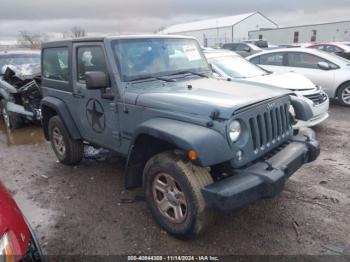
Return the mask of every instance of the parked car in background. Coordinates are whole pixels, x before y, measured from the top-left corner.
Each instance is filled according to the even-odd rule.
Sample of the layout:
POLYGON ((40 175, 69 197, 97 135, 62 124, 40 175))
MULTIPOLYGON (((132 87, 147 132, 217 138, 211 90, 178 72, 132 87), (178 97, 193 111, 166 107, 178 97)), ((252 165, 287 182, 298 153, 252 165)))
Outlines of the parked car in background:
POLYGON ((243 57, 245 57, 258 53, 262 52, 263 50, 257 46, 253 44, 249 43, 229 43, 225 44, 221 47, 224 49, 230 50, 235 52, 243 57))
POLYGON ((312 48, 335 54, 344 58, 349 59, 350 59, 350 44, 346 42, 329 42, 327 43, 320 43, 309 46, 309 48, 312 48))
POLYGON ((251 40, 246 40, 242 42, 252 44, 260 48, 265 49, 263 48, 268 48, 269 46, 269 45, 268 41, 261 39, 249 39, 251 40))
POLYGON ((27 261, 35 261, 40 262, 44 260, 40 247, 33 233, 15 202, 9 193, 5 188, 0 181, 0 261, 8 262, 27 261))
POLYGON ((21 51, 0 52, 0 111, 3 116, 4 121, 7 128, 17 128, 27 121, 33 121, 40 120, 40 108, 41 92, 39 86, 41 82, 40 53, 39 51, 21 51))
POLYGON ((206 50, 204 53, 208 61, 211 65, 215 76, 222 79, 236 79, 263 84, 267 84, 291 90, 294 94, 303 99, 312 107, 314 117, 307 122, 299 121, 292 127, 295 129, 306 126, 310 127, 319 124, 328 118, 329 100, 327 95, 310 81, 310 80, 301 74, 293 73, 272 73, 261 68, 251 63, 233 52, 225 50, 206 50))
POLYGON ((253 55, 246 58, 251 62, 262 67, 267 70, 280 73, 285 72, 293 72, 302 74, 311 80, 315 84, 323 89, 330 98, 334 98, 341 104, 345 106, 350 106, 350 61, 340 57, 318 50, 310 48, 289 48, 287 49, 282 49, 265 51, 264 53, 253 55))

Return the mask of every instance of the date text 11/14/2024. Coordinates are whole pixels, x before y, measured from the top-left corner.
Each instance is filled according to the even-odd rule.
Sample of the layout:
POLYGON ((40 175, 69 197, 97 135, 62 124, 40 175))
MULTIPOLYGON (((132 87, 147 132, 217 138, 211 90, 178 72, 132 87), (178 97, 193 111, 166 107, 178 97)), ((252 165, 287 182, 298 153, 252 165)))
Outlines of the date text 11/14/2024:
POLYGON ((144 256, 140 255, 142 256, 128 256, 127 259, 129 261, 220 261, 219 257, 215 256, 169 256, 144 256))

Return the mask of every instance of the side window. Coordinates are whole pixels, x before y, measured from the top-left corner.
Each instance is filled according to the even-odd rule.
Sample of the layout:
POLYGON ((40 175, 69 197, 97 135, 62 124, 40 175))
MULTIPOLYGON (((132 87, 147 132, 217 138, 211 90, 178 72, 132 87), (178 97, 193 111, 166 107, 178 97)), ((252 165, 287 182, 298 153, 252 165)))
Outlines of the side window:
POLYGON ((324 51, 326 50, 326 46, 322 45, 318 45, 320 46, 313 47, 313 48, 324 51))
POLYGON ((78 74, 77 75, 78 81, 82 81, 82 83, 85 79, 85 73, 91 71, 101 71, 106 73, 107 75, 107 68, 104 53, 102 48, 98 46, 91 46, 89 47, 78 47, 77 58, 77 70, 78 74))
POLYGON ((44 49, 43 54, 43 77, 49 79, 63 81, 69 81, 69 72, 70 72, 68 60, 68 48, 64 47, 60 47, 58 48, 50 48, 44 49))
POLYGON ((343 51, 341 49, 337 47, 332 45, 328 45, 327 47, 327 51, 330 52, 335 53, 339 53, 343 51))
POLYGON ((311 30, 311 37, 310 41, 313 42, 315 42, 317 38, 317 30, 311 30))
POLYGON ((272 53, 274 54, 269 54, 260 56, 260 64, 265 65, 279 66, 283 66, 283 60, 284 54, 282 53, 272 53))
POLYGON ((309 68, 318 69, 318 63, 321 62, 326 62, 328 63, 329 62, 317 56, 311 54, 305 53, 288 53, 288 65, 291 67, 296 67, 309 68))
POLYGON ((294 32, 293 44, 294 43, 298 43, 299 41, 299 32, 298 31, 294 32))
POLYGON ((238 51, 239 44, 232 44, 231 49, 231 50, 236 51, 238 51))
POLYGON ((260 56, 256 56, 258 57, 251 58, 250 61, 251 63, 256 64, 260 64, 260 56))
POLYGON ((234 50, 233 44, 224 44, 223 47, 223 49, 234 50))
POLYGON ((240 44, 238 44, 235 50, 238 51, 245 51, 250 47, 248 45, 240 44))

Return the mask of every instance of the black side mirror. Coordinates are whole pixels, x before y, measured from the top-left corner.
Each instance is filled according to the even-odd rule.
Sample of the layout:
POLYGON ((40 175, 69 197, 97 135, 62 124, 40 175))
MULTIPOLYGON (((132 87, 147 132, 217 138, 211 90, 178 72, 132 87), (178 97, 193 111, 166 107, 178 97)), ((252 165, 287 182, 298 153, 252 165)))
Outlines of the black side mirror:
POLYGON ((250 47, 244 47, 244 51, 246 52, 250 52, 251 51, 250 47))
POLYGON ((90 72, 86 72, 85 75, 86 84, 86 88, 92 90, 108 88, 108 79, 107 75, 103 72, 99 71, 92 71, 90 72))
POLYGON ((306 121, 310 120, 313 116, 313 112, 311 107, 308 103, 301 99, 295 96, 290 96, 291 98, 291 103, 295 112, 295 116, 297 120, 306 121))

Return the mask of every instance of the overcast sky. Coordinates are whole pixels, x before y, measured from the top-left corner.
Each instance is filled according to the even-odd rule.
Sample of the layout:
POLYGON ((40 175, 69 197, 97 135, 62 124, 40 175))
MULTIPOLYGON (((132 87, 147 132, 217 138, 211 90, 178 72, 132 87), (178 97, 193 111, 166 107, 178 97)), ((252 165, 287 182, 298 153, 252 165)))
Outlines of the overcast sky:
POLYGON ((286 1, 274 0, 247 0, 243 1, 227 0, 53 0, 0 0, 0 41, 15 40, 20 30, 26 30, 38 33, 55 33, 60 34, 65 31, 69 31, 71 27, 77 25, 85 28, 89 35, 104 34, 136 33, 153 32, 161 27, 206 18, 212 18, 256 11, 260 11, 281 26, 295 25, 344 20, 349 20, 350 6, 350 0, 319 0, 315 1, 303 0, 286 1))

